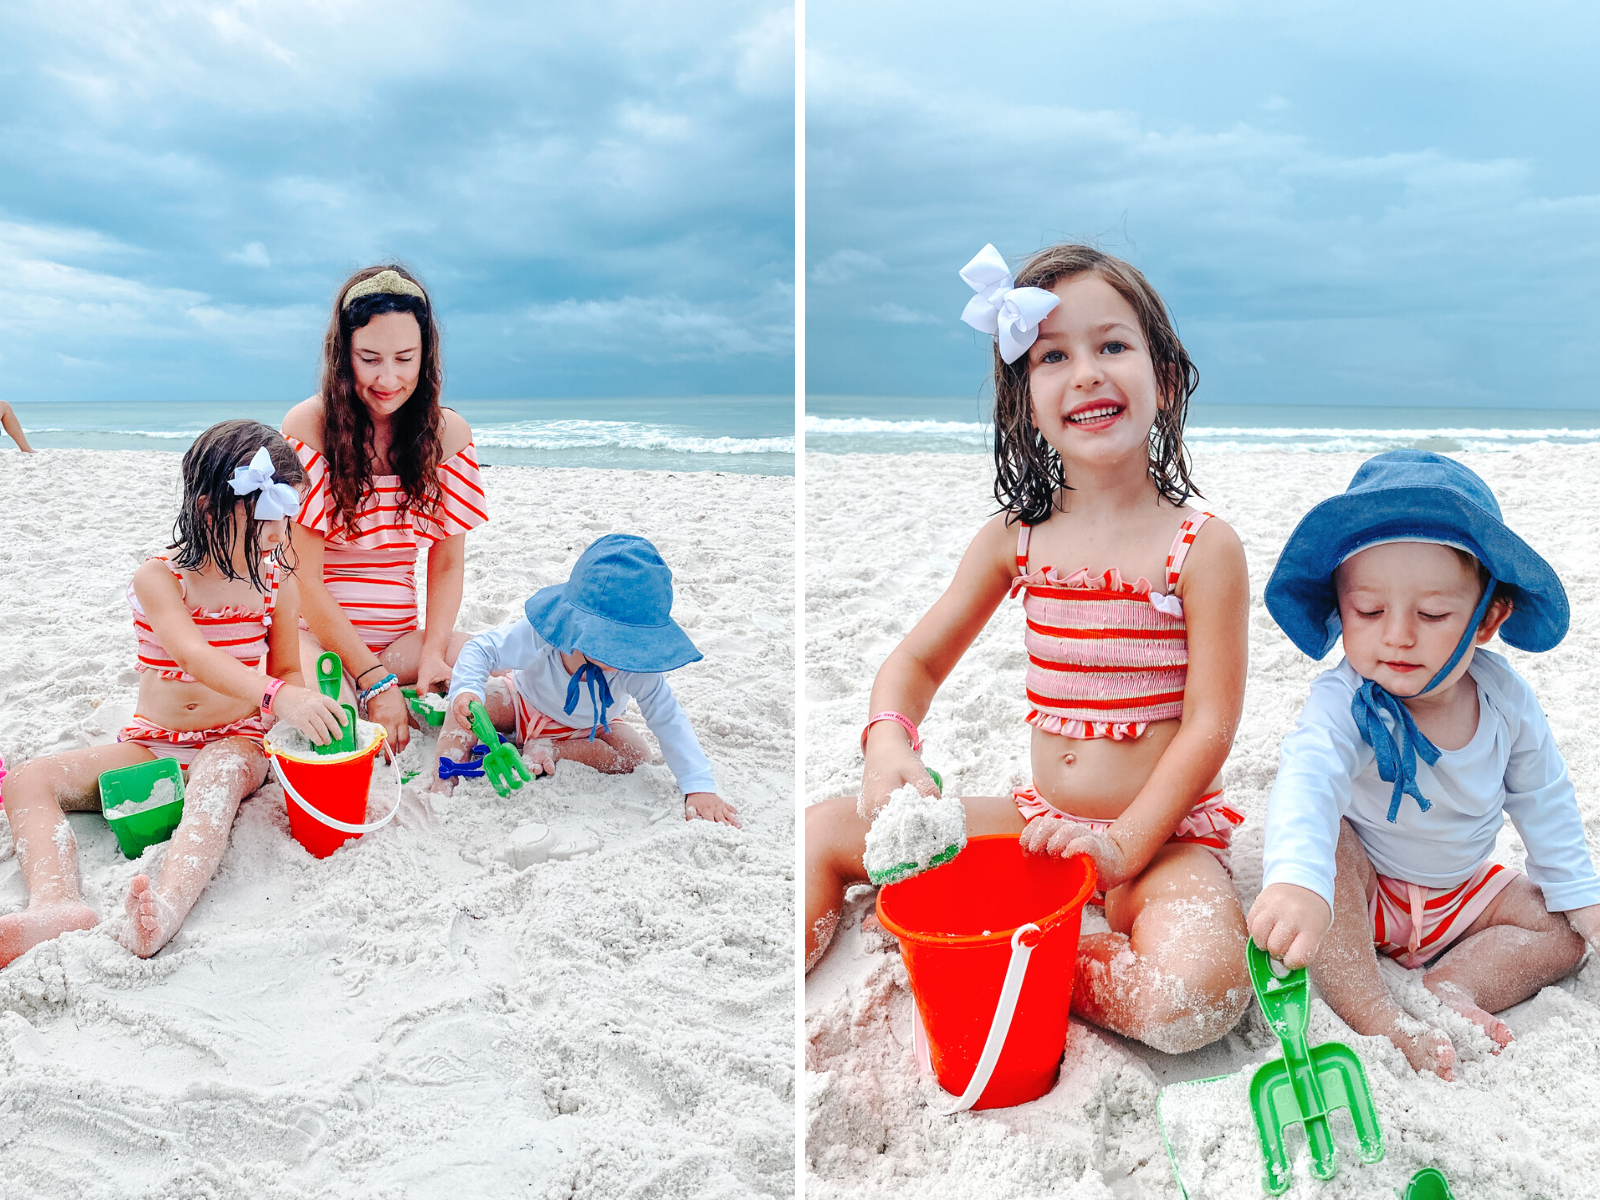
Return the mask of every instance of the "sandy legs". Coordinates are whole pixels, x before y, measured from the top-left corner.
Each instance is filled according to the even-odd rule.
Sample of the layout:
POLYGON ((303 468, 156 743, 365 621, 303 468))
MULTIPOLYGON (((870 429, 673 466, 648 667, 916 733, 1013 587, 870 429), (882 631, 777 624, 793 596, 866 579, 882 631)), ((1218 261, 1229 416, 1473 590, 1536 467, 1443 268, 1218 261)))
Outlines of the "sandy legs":
POLYGON ((11 826, 15 851, 30 898, 25 911, 0 917, 0 966, 4 966, 35 945, 68 931, 94 926, 99 919, 80 897, 76 841, 63 811, 98 811, 98 778, 103 772, 150 761, 155 757, 141 746, 116 744, 35 759, 9 773, 3 783, 4 810, 11 826))
MULTIPOLYGON (((1545 911, 1541 892, 1525 878, 1519 876, 1492 901, 1457 942, 1423 978, 1424 986, 1444 1004, 1477 1024, 1501 1047, 1511 1042, 1510 1029, 1492 1014, 1528 998, 1576 968, 1585 945, 1563 916, 1545 911)), ((1359 1034, 1388 1036, 1417 1070, 1431 1070, 1446 1079, 1452 1078, 1456 1053, 1446 1034, 1413 1020, 1393 1001, 1378 972, 1368 907, 1377 887, 1376 873, 1349 823, 1342 821, 1337 856, 1334 920, 1310 969, 1314 980, 1332 1009, 1359 1034)))
POLYGON ((1169 1053, 1184 1053, 1222 1037, 1235 1025, 1254 996, 1245 968, 1246 923, 1232 881, 1212 854, 1201 846, 1169 843, 1158 850, 1141 874, 1107 894, 1106 915, 1111 931, 1081 937, 1072 1009, 1089 1021, 1169 1053))
MULTIPOLYGON (((1196 846, 1163 846, 1139 877, 1112 891, 1106 902, 1111 932, 1082 937, 1073 997, 1074 1011, 1098 1024, 1171 1053, 1197 1048, 1225 1034, 1236 1022, 1253 996, 1244 968, 1245 921, 1230 879, 1210 854, 1196 846)), ((867 882, 862 857, 869 822, 859 814, 855 797, 840 797, 805 809, 806 970, 819 961, 838 925, 845 890, 852 884, 867 882)), ((969 835, 1023 832, 1024 822, 1010 797, 965 798, 969 835)))
POLYGON ((265 780, 267 761, 263 750, 249 739, 234 737, 205 746, 196 756, 188 769, 183 817, 167 846, 158 880, 153 888, 148 876, 141 874, 133 878, 124 906, 129 919, 116 936, 124 946, 139 957, 149 957, 158 951, 177 931, 215 871, 225 849, 235 814, 242 799, 256 791, 265 780))

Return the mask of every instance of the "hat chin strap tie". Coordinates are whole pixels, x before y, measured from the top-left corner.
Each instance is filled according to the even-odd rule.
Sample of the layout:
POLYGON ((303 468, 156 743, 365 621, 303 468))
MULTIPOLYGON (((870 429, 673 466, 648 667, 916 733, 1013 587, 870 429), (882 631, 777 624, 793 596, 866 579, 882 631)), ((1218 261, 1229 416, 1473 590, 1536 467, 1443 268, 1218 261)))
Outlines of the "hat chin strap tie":
MULTIPOLYGON (((1374 749, 1380 780, 1395 784, 1387 817, 1390 823, 1396 822, 1404 795, 1412 795, 1423 813, 1431 809, 1431 802, 1423 796, 1416 779, 1416 761, 1419 756, 1430 766, 1436 763, 1441 753, 1420 730, 1405 705, 1375 681, 1365 679, 1352 700, 1352 715, 1363 740, 1374 749), (1395 725, 1392 733, 1380 716, 1388 712, 1395 725)), ((1450 659, 1416 696, 1426 695, 1449 677, 1469 649, 1492 600, 1497 581, 1491 576, 1469 623, 1450 659)))
POLYGON ((564 711, 568 716, 574 712, 580 698, 580 687, 583 681, 587 680, 590 701, 597 718, 591 729, 588 740, 592 742, 599 731, 611 732, 606 710, 615 702, 602 669, 593 663, 586 660, 570 678, 565 700, 564 711))

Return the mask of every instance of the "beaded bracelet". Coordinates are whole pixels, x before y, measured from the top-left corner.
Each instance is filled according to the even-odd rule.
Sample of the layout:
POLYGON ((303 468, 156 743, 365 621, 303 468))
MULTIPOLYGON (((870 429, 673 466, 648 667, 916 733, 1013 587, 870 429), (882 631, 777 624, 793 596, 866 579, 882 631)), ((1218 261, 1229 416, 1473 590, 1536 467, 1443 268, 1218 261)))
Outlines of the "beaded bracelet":
POLYGON ((373 686, 359 693, 359 702, 365 708, 369 705, 371 700, 383 692, 399 685, 396 674, 388 673, 373 686))

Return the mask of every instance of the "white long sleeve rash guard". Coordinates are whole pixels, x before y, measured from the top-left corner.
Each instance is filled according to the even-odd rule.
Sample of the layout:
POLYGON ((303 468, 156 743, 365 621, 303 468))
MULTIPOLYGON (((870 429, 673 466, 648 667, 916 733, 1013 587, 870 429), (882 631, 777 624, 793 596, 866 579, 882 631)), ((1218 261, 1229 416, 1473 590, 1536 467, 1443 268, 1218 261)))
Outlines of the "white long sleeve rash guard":
MULTIPOLYGON (((536 710, 569 727, 589 729, 597 720, 587 685, 581 687, 573 714, 563 712, 571 676, 562 663, 560 653, 537 633, 524 616, 473 637, 461 651, 452 673, 448 702, 452 705, 459 694, 467 691, 481 700, 491 671, 511 669, 513 684, 536 710)), ((663 757, 684 794, 717 791, 712 768, 663 673, 641 673, 607 670, 604 674, 614 702, 608 710, 608 718, 622 715, 630 697, 636 700, 648 726, 660 744, 663 757)))
POLYGON ((1346 660, 1315 679, 1297 725, 1282 744, 1279 770, 1268 801, 1262 884, 1291 883, 1313 890, 1333 907, 1336 850, 1340 817, 1348 819, 1378 873, 1430 888, 1451 888, 1466 880, 1491 855, 1505 815, 1509 815, 1526 848, 1526 875, 1542 890, 1547 910, 1558 912, 1600 903, 1600 882, 1590 858, 1572 784, 1541 707, 1531 689, 1501 655, 1477 649, 1468 672, 1479 690, 1479 726, 1465 748, 1443 752, 1432 767, 1417 758, 1417 782, 1432 806, 1424 813, 1413 797, 1403 796, 1396 822, 1387 820, 1394 784, 1380 780, 1373 749, 1361 739, 1350 706, 1363 680, 1346 660))

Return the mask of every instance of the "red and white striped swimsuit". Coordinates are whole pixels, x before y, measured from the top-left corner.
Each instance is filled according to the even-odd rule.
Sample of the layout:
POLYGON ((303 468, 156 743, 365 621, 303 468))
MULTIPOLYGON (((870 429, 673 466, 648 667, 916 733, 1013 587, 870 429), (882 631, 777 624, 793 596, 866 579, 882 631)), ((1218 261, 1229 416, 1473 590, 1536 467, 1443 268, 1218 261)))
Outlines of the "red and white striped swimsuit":
POLYGON ((356 535, 333 527, 337 517, 329 484, 329 468, 324 454, 291 437, 287 439, 298 455, 308 475, 309 491, 295 522, 324 536, 324 583, 368 648, 377 653, 418 624, 415 566, 420 540, 432 543, 470 530, 488 521, 487 507, 474 445, 470 444, 440 464, 437 471, 441 489, 441 502, 429 512, 400 512, 399 501, 404 492, 398 475, 375 475, 356 513, 356 535))
MULTIPOLYGON (((188 609, 189 616, 213 647, 223 650, 248 667, 258 670, 268 650, 267 637, 275 605, 278 584, 277 565, 269 558, 264 564, 270 590, 264 597, 261 611, 229 606, 210 613, 199 607, 188 609)), ((130 581, 125 595, 134 615, 137 643, 136 671, 157 671, 162 678, 192 683, 198 680, 183 671, 161 644, 153 630, 130 581)), ((182 573, 172 568, 166 558, 158 556, 178 580, 181 595, 187 608, 186 582, 182 573)))
MULTIPOLYGON (((1187 673, 1187 637, 1181 602, 1175 591, 1185 559, 1200 526, 1214 514, 1193 513, 1182 523, 1166 559, 1163 592, 1155 592, 1145 578, 1125 583, 1116 567, 1092 577, 1086 567, 1063 579, 1049 566, 1028 572, 1029 525, 1020 527, 1012 596, 1022 591, 1026 619, 1028 723, 1047 732, 1080 739, 1109 737, 1115 740, 1141 737, 1150 722, 1180 718, 1187 673)), ((1244 815, 1223 803, 1221 790, 1201 796, 1168 840, 1204 846, 1227 869, 1231 869, 1230 836, 1244 815)), ((1055 808, 1031 784, 1014 790, 1014 801, 1025 820, 1046 814, 1102 830, 1113 822, 1080 817, 1055 808)))
POLYGON ((1011 596, 1021 591, 1027 620, 1025 643, 1030 658, 1025 681, 1031 708, 1026 721, 1043 730, 1075 738, 1140 737, 1150 722, 1180 718, 1187 670, 1187 639, 1181 603, 1174 591, 1190 546, 1209 513, 1195 513, 1183 522, 1166 559, 1164 594, 1155 592, 1143 576, 1135 583, 1124 582, 1117 567, 1092 577, 1086 567, 1063 579, 1049 565, 1028 573, 1028 546, 1031 526, 1021 526, 1011 596))

